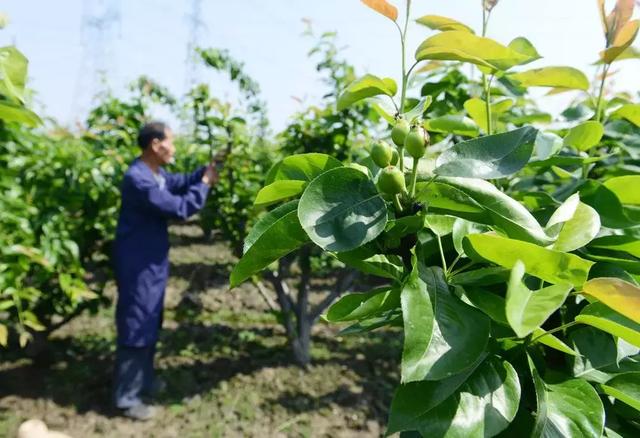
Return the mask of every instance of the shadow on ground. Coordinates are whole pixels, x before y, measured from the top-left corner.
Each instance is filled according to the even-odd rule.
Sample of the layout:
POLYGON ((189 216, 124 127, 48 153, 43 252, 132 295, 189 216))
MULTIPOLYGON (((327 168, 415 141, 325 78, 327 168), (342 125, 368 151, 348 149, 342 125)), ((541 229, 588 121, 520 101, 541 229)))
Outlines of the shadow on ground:
MULTIPOLYGON (((285 422, 292 416, 314 415, 307 427, 315 429, 315 422, 332 415, 354 418, 384 424, 393 389, 398 381, 397 369, 401 348, 401 335, 397 332, 383 332, 339 338, 335 334, 335 328, 320 325, 313 340, 312 365, 305 371, 293 365, 283 330, 259 296, 251 297, 250 305, 245 305, 247 291, 228 293, 228 276, 234 258, 218 254, 204 254, 202 263, 197 261, 204 244, 190 233, 171 237, 180 259, 172 258, 172 275, 186 283, 174 306, 167 311, 157 355, 159 372, 168 385, 167 391, 155 401, 168 410, 166 422, 174 421, 170 414, 192 404, 192 400, 204 400, 203 417, 210 422, 211 415, 228 418, 230 426, 221 433, 234 429, 239 422, 255 423, 256 430, 285 422), (260 426, 261 416, 273 416, 268 426, 260 426), (213 310, 205 304, 211 301, 221 307, 213 310)), ((40 410, 70 408, 77 415, 95 414, 111 420, 117 413, 111 406, 112 361, 115 344, 111 309, 93 315, 82 315, 82 323, 74 322, 47 344, 48 348, 35 358, 23 358, 21 352, 0 352, 0 419, 16 414, 21 418, 43 415, 40 410)), ((334 425, 330 427, 358 428, 362 425, 334 425)), ((73 430, 69 423, 59 423, 73 430)), ((254 431, 242 430, 250 436, 254 431)))
MULTIPOLYGON (((161 374, 168 384, 168 390, 155 401, 160 404, 172 405, 181 403, 195 396, 202 396, 237 375, 252 375, 261 370, 287 368, 298 370, 291 362, 289 350, 280 327, 255 327, 239 329, 229 325, 183 324, 177 329, 163 331, 158 353, 161 374)), ((4 358, 4 363, 13 362, 12 366, 0 371, 0 395, 36 399, 49 399, 58 405, 71 406, 80 414, 91 411, 110 417, 118 414, 110 405, 113 339, 97 337, 59 338, 50 342, 48 350, 35 360, 4 358)), ((384 421, 393 381, 396 352, 389 348, 394 342, 386 336, 377 335, 358 345, 346 346, 336 340, 322 336, 314 338, 315 359, 311 368, 329 365, 349 368, 358 379, 348 379, 335 390, 322 394, 322 388, 286 389, 275 397, 266 396, 264 403, 278 403, 292 413, 308 412, 330 404, 349 406, 366 405, 368 416, 384 421), (363 392, 372 396, 363 399, 363 392)))

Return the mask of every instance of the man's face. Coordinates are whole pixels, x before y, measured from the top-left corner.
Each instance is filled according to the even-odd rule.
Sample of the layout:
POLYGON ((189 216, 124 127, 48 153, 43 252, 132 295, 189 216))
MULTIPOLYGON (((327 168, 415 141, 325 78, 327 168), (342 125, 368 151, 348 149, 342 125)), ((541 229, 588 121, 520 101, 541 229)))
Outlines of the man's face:
POLYGON ((173 143, 173 134, 170 129, 166 129, 165 134, 165 140, 154 139, 151 145, 153 149, 161 164, 164 165, 172 163, 174 157, 175 151, 175 147, 173 143))

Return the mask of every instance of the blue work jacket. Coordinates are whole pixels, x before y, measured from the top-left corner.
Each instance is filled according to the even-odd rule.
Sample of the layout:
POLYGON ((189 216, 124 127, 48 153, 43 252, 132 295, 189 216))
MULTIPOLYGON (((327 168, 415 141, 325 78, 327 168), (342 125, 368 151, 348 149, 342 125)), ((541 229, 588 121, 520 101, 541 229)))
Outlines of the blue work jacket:
POLYGON ((114 248, 114 263, 118 293, 116 320, 119 345, 139 347, 148 346, 156 342, 161 323, 165 290, 169 273, 169 252, 168 219, 185 219, 202 209, 207 197, 209 186, 201 182, 205 167, 191 174, 170 174, 161 169, 157 176, 139 157, 131 164, 124 177, 121 188, 122 200, 114 248))

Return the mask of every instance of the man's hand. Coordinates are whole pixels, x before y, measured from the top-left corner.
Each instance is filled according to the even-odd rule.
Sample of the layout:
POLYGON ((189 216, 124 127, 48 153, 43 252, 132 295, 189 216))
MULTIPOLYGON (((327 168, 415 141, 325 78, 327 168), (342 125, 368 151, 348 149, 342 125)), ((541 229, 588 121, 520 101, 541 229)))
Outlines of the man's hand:
POLYGON ((202 178, 202 182, 210 186, 217 183, 219 179, 219 175, 216 166, 215 162, 212 162, 206 169, 204 173, 202 178))

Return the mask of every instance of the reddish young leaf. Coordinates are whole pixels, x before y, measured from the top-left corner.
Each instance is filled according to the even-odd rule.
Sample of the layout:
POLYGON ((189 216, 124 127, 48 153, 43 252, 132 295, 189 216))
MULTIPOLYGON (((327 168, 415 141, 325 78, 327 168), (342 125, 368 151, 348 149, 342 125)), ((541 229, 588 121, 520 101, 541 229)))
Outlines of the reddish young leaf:
POLYGON ((361 0, 363 3, 372 9, 394 21, 396 21, 398 16, 398 12, 397 8, 385 0, 361 0))

